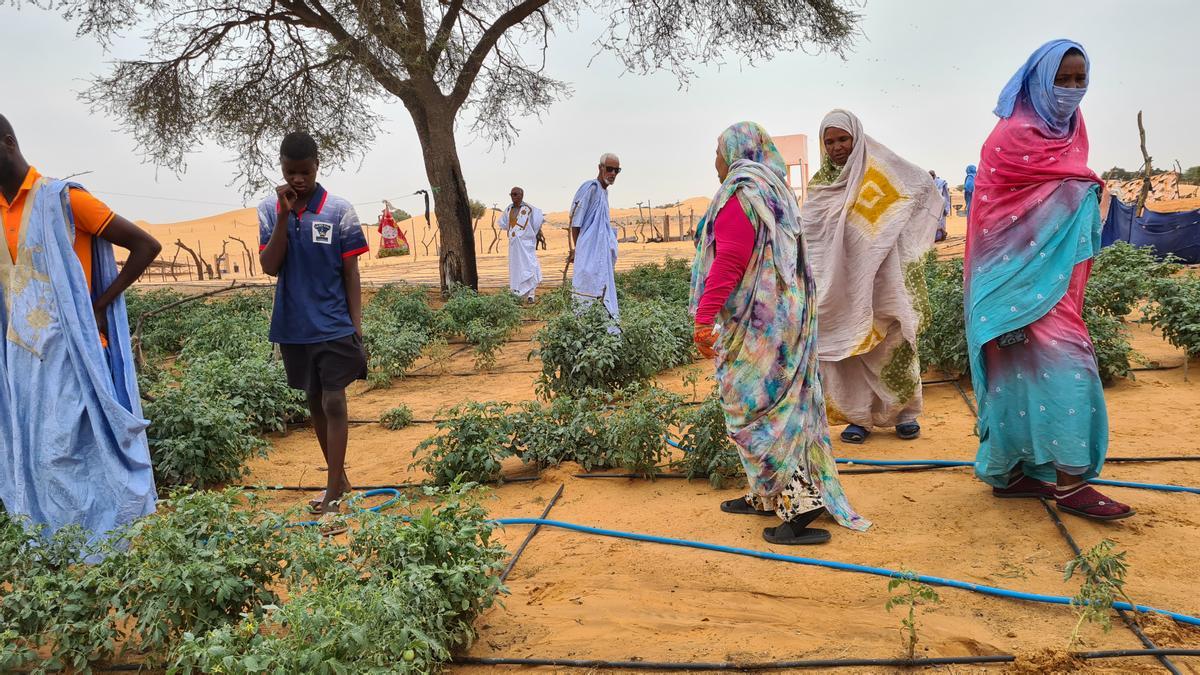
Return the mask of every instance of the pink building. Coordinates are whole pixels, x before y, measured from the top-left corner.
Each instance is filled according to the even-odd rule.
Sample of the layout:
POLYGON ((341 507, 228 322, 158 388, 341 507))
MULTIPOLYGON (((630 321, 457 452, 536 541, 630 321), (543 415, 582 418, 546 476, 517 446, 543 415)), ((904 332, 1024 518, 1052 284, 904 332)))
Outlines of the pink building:
POLYGON ((806 197, 809 178, 808 147, 807 134, 794 134, 773 137, 777 148, 783 157, 788 169, 788 178, 798 199, 802 204, 806 197))

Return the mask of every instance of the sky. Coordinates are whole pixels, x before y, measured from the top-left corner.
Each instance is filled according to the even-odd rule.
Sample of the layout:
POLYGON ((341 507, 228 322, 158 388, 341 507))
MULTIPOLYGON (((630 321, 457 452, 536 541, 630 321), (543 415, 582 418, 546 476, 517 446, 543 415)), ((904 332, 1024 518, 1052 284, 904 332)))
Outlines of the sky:
MULTIPOLYGON (((845 107, 860 116, 865 132, 906 158, 960 185, 965 165, 978 162, 980 146, 996 121, 991 112, 1001 87, 1037 46, 1054 37, 1068 37, 1084 44, 1092 61, 1092 80, 1083 108, 1091 140, 1091 166, 1098 172, 1115 165, 1134 170, 1142 164, 1136 125, 1137 110, 1144 110, 1150 153, 1159 167, 1200 165, 1200 137, 1194 126, 1200 98, 1194 49, 1195 26, 1200 25, 1200 2, 1160 0, 1008 1, 868 0, 859 38, 845 57, 788 53, 750 67, 731 55, 726 65, 699 67, 686 89, 669 72, 640 77, 627 73, 609 53, 595 57, 601 19, 586 15, 551 38, 548 74, 571 84, 575 93, 538 118, 518 119, 521 136, 506 150, 469 134, 469 120, 460 120, 459 153, 469 194, 487 204, 505 204, 510 186, 523 185, 527 201, 549 211, 564 210, 579 184, 593 177, 599 155, 617 152, 624 168, 609 197, 613 207, 668 203, 716 190, 713 156, 717 134, 734 122, 754 119, 775 135, 808 133, 810 165, 817 166, 816 127, 827 110, 845 107)), ((0 111, 12 121, 27 159, 45 174, 59 176, 90 171, 77 179, 125 217, 159 223, 188 220, 248 205, 234 185, 229 151, 211 144, 190 156, 183 175, 144 163, 117 120, 90 109, 77 98, 90 76, 105 72, 113 58, 137 56, 139 29, 107 52, 54 13, 0 3, 0 62, 7 64, 0 111)), ((397 102, 380 102, 376 109, 387 119, 368 156, 342 167, 322 166, 321 184, 356 204, 364 218, 375 215, 385 197, 412 213, 420 209, 420 197, 403 197, 427 185, 417 137, 406 110, 397 102)))

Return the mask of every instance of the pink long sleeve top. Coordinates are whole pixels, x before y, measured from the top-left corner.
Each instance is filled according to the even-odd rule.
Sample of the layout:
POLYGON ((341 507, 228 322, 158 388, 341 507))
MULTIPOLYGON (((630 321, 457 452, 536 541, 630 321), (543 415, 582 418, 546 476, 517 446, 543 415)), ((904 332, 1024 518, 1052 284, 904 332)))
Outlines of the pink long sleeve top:
POLYGON ((729 200, 719 211, 714 223, 715 251, 713 263, 706 279, 705 289, 698 304, 695 321, 699 325, 712 325, 716 316, 740 282, 750 262, 754 249, 756 234, 755 228, 744 212, 736 196, 729 200))

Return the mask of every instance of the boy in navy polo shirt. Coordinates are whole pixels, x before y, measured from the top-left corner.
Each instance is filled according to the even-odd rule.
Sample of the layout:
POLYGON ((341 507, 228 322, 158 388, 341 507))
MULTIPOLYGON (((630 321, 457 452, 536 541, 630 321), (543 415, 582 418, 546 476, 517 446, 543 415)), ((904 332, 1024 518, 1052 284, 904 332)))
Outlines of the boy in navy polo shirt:
POLYGON ((316 180, 319 163, 317 143, 307 133, 295 132, 285 136, 280 149, 280 162, 285 183, 259 205, 260 259, 263 270, 277 280, 269 339, 280 346, 289 386, 305 391, 315 431, 328 468, 326 490, 309 504, 315 513, 337 513, 340 498, 351 487, 344 470, 348 425, 345 389, 353 381, 367 377, 367 363, 362 345, 360 278, 357 257, 369 249, 354 208, 344 199, 328 194, 316 180))

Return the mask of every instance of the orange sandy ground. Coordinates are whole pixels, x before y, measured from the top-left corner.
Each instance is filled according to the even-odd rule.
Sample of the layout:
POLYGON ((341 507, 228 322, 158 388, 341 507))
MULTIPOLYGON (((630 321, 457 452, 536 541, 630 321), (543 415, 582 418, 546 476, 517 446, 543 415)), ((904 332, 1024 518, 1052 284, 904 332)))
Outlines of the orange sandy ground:
MULTIPOLYGON (((507 583, 511 594, 476 622, 481 636, 467 653, 476 656, 725 661, 900 656, 899 612, 884 612, 885 578, 543 529, 525 552, 507 583)), ((997 501, 967 469, 845 476, 842 483, 856 508, 875 523, 868 533, 852 533, 824 519, 834 538, 829 545, 796 549, 768 545, 759 534, 772 520, 722 514, 717 503, 742 493, 738 485, 718 490, 701 481, 584 480, 573 477, 575 466, 545 471, 536 483, 508 483, 490 491, 488 507, 496 517, 537 517, 561 484, 566 488, 550 517, 580 524, 900 569, 1038 593, 1073 595, 1078 585, 1062 581, 1062 567, 1072 554, 1038 501, 997 501)), ((1034 657, 1013 668, 1028 672, 1082 669, 1094 672, 1160 672, 1153 658, 1090 662, 1082 667, 1048 658, 1039 651, 1064 649, 1075 618, 1070 609, 994 598, 942 588, 940 604, 921 610, 919 652, 926 656, 1015 653, 1034 657)), ((1200 496, 1113 488, 1111 495, 1138 508, 1137 517, 1109 525, 1063 516, 1076 539, 1086 549, 1108 536, 1129 554, 1128 593, 1138 602, 1200 616, 1200 596, 1195 589, 1196 552, 1200 550, 1200 496)), ((428 365, 388 389, 368 391, 362 382, 351 390, 351 419, 375 419, 389 407, 406 403, 420 420, 433 418, 442 407, 466 400, 533 400, 538 361, 527 359, 533 343, 513 341, 490 372, 476 372, 469 351, 428 365)), ((1188 383, 1181 368, 1138 373, 1136 380, 1122 380, 1106 391, 1111 421, 1111 457, 1200 454, 1196 411, 1200 404, 1200 361, 1188 383)), ((974 459, 973 415, 953 385, 926 386, 922 439, 907 443, 880 429, 863 447, 834 443, 839 457, 974 459)), ((393 433, 371 423, 351 428, 348 472, 357 484, 392 484, 423 479, 410 465, 414 446, 434 431, 428 423, 393 433)), ((320 453, 308 429, 275 438, 270 458, 254 462, 248 483, 316 485, 325 481, 320 453)), ((1121 480, 1200 486, 1200 463, 1109 464, 1104 477, 1121 480)), ((1134 325, 1135 347, 1154 363, 1180 367, 1183 355, 1144 327, 1134 325)), ((1200 648, 1200 630, 1149 618, 1147 631, 1159 645, 1200 648)), ((1085 626, 1082 649, 1141 648, 1130 632, 1116 619, 1111 633, 1085 626)), ((511 550, 528 534, 527 526, 503 529, 499 537, 511 550)), ((308 494, 281 491, 270 502, 281 509, 302 502, 308 494)), ((662 385, 683 393, 682 368, 659 376, 662 385)), ((944 251, 952 256, 963 226, 956 218, 944 251)), ((1185 672, 1200 673, 1200 659, 1175 658, 1185 672)), ((645 245, 647 259, 680 245, 645 245)), ((530 338, 537 325, 527 324, 518 338, 530 338)), ((514 460, 508 475, 529 473, 514 460)), ((484 667, 455 667, 459 672, 484 672, 484 667)), ((693 365, 708 375, 710 363, 693 365)))

